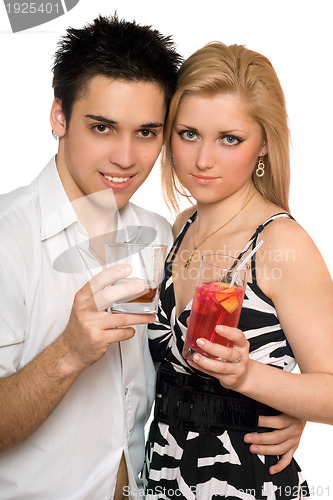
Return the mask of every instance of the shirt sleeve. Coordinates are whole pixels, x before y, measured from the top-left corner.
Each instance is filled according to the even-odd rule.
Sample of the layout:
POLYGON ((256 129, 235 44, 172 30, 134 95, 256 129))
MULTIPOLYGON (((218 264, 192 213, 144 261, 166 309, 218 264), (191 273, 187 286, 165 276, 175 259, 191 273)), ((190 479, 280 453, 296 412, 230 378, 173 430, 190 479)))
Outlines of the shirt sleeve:
POLYGON ((23 349, 25 335, 26 313, 24 297, 24 269, 22 252, 11 242, 3 239, 0 245, 0 351, 0 377, 7 376, 15 372, 19 367, 21 357, 23 349))

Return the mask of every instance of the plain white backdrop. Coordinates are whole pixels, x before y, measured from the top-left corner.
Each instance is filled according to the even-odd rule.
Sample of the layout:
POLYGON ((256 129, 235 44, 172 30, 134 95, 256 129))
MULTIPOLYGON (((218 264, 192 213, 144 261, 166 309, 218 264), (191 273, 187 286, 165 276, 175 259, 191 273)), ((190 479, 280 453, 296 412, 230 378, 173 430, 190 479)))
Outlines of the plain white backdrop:
MULTIPOLYGON (((267 56, 274 65, 286 95, 292 140, 292 153, 291 158, 292 178, 290 203, 292 214, 310 234, 321 252, 332 275, 333 271, 332 234, 332 174, 333 164, 331 150, 333 131, 332 62, 332 0, 282 0, 275 2, 264 0, 238 0, 234 2, 223 0, 210 0, 194 2, 171 0, 167 2, 127 0, 80 0, 75 8, 63 16, 33 29, 13 34, 2 1, 0 5, 0 52, 1 56, 0 105, 0 194, 32 181, 56 151, 57 144, 51 135, 49 123, 49 112, 52 100, 51 75, 52 58, 59 38, 68 26, 79 27, 95 18, 99 13, 106 15, 118 12, 119 17, 150 25, 164 33, 172 35, 181 54, 185 57, 209 41, 220 40, 227 44, 235 43, 242 44, 267 56)), ((311 423, 306 426, 296 457, 307 477, 314 500, 321 498, 333 498, 333 480, 330 453, 333 443, 333 427, 311 423)), ((172 216, 163 202, 160 190, 159 168, 157 164, 147 181, 134 196, 133 201, 137 204, 160 213, 172 223, 172 216)))

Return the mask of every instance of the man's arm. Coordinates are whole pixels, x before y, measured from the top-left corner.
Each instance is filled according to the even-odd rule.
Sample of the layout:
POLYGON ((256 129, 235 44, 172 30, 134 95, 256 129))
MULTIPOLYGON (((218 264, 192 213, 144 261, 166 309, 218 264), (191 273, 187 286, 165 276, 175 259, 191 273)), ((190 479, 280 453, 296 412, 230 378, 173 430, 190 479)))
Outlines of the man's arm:
POLYGON ((280 472, 288 466, 291 461, 300 441, 306 422, 285 414, 275 416, 259 416, 259 426, 275 429, 264 433, 250 433, 245 435, 244 441, 250 445, 250 451, 255 454, 270 455, 279 455, 280 459, 275 465, 270 467, 270 474, 275 474, 280 472))
POLYGON ((110 304, 117 300, 144 290, 144 284, 136 279, 119 285, 107 286, 111 283, 130 274, 130 266, 117 266, 100 272, 76 294, 68 324, 64 332, 40 354, 18 372, 0 380, 0 451, 22 441, 34 432, 47 418, 62 399, 83 370, 97 361, 104 355, 111 343, 129 339, 135 334, 135 330, 128 325, 145 324, 154 321, 154 315, 135 314, 114 314, 104 311, 110 304))

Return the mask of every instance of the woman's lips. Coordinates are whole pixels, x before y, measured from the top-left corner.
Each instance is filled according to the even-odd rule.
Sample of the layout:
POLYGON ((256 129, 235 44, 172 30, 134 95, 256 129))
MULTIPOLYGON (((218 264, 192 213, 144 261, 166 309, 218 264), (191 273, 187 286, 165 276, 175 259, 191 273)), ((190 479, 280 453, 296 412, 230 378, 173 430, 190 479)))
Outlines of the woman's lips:
POLYGON ((193 176, 192 176, 195 182, 202 185, 207 185, 211 184, 217 180, 219 178, 217 177, 199 176, 193 174, 193 176))

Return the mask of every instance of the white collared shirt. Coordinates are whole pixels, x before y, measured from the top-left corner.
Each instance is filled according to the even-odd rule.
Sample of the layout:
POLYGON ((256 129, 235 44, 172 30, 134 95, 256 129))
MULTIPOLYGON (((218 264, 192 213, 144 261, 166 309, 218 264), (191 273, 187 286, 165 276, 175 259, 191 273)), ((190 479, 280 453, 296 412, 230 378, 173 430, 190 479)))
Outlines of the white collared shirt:
MULTIPOLYGON (((108 500, 112 498, 121 456, 123 452, 128 466, 130 498, 139 498, 140 486, 138 475, 142 467, 144 452, 144 425, 149 414, 154 394, 155 372, 149 353, 146 327, 140 324, 133 339, 111 345, 104 357, 83 372, 45 422, 29 438, 0 454, 0 497, 7 500, 27 498, 49 500, 108 500)), ((0 197, 0 377, 9 376, 28 363, 63 332, 68 321, 75 293, 91 278, 83 266, 80 273, 58 272, 53 267, 54 260, 71 245, 85 244, 89 236, 79 222, 60 181, 54 158, 31 184, 0 197)), ((129 203, 119 214, 124 225, 150 226, 158 231, 155 242, 170 245, 172 238, 169 223, 162 217, 129 203)))

